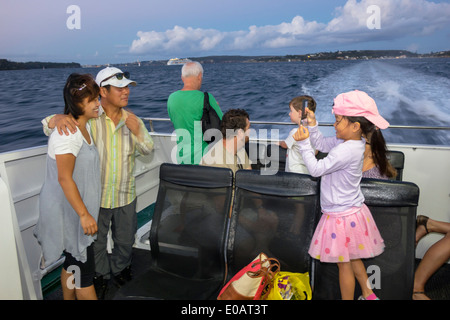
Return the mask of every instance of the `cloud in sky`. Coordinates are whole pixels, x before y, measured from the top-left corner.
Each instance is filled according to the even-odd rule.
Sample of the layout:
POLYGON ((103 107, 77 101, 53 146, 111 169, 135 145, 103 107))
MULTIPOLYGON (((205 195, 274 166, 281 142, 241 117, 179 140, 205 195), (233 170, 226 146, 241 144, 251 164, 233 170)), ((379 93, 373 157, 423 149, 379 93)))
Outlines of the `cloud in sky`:
POLYGON ((303 0, 233 0, 221 1, 199 0, 135 0, 125 3, 121 0, 94 1, 90 0, 63 1, 45 0, 0 0, 0 43, 0 57, 15 61, 75 61, 85 64, 126 62, 140 60, 213 55, 279 55, 312 53, 323 51, 362 49, 405 49, 421 52, 449 50, 450 36, 450 0, 321 0, 317 1, 303 0), (67 20, 72 19, 67 10, 73 4, 80 8, 81 29, 71 29, 67 28, 67 20), (369 29, 366 24, 372 13, 366 11, 373 4, 380 8, 380 29, 369 29))
POLYGON ((344 6, 336 8, 334 18, 326 23, 305 20, 302 16, 297 15, 289 22, 284 22, 276 25, 250 26, 247 30, 229 31, 222 31, 214 29, 195 28, 177 25, 165 31, 137 31, 137 38, 132 43, 129 50, 131 54, 146 55, 156 55, 170 52, 171 54, 186 55, 222 53, 242 53, 251 51, 260 52, 266 50, 297 47, 302 48, 347 44, 353 44, 374 41, 390 41, 410 37, 424 37, 440 30, 444 30, 450 28, 450 3, 436 3, 423 0, 405 0, 401 1, 383 0, 348 0, 344 6), (368 19, 377 19, 376 12, 367 9, 374 4, 379 10, 380 29, 368 28, 368 19))

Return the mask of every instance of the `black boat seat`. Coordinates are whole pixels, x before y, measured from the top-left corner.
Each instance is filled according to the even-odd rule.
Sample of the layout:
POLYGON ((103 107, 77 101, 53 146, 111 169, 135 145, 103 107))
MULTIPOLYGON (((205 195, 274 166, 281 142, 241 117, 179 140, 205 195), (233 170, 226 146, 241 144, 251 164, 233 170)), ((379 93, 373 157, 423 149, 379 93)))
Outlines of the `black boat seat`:
POLYGON ((133 280, 118 290, 115 299, 168 299, 172 300, 185 299, 215 299, 223 284, 226 276, 224 253, 231 202, 233 181, 233 174, 230 169, 202 166, 166 164, 160 166, 160 184, 150 232, 150 243, 151 265, 148 271, 133 280))
POLYGON ((268 170, 272 172, 281 171, 285 171, 286 160, 286 156, 287 150, 281 147, 275 143, 262 143, 252 141, 245 144, 245 149, 252 163, 252 169, 257 170, 268 170))
POLYGON ((281 171, 285 171, 286 161, 287 149, 283 148, 277 144, 272 143, 267 145, 267 155, 275 167, 277 166, 276 164, 278 163, 278 170, 281 171))
POLYGON ((235 176, 235 191, 227 251, 228 274, 230 278, 261 252, 279 260, 283 271, 300 272, 311 272, 311 258, 307 252, 320 211, 319 194, 319 180, 307 175, 294 173, 282 172, 272 175, 263 175, 257 170, 238 170, 235 176))
MULTIPOLYGON (((385 251, 380 255, 370 259, 363 259, 371 283, 375 293, 381 300, 406 300, 411 299, 413 290, 415 259, 415 224, 416 214, 419 197, 419 187, 413 183, 388 180, 367 179, 363 178, 361 184, 361 188, 365 198, 365 203, 369 208, 385 243, 385 251)), ((313 294, 313 299, 324 300, 333 300, 340 299, 340 294, 337 265, 324 263, 315 260, 315 286, 313 294)), ((358 284, 356 284, 355 299, 362 293, 358 284)))
POLYGON ((387 153, 387 157, 392 166, 397 170, 397 175, 394 180, 401 181, 403 180, 403 173, 405 157, 403 152, 399 151, 388 151, 387 153))
MULTIPOLYGON (((163 164, 160 169, 160 185, 150 232, 151 264, 146 272, 118 290, 115 299, 198 299, 202 300, 215 299, 225 282, 246 265, 261 252, 280 260, 282 271, 309 272, 313 286, 313 299, 340 299, 337 265, 317 262, 309 256, 308 251, 312 236, 320 216, 320 180, 309 175, 285 172, 267 175, 258 170, 240 170, 235 173, 233 198, 233 175, 231 170, 204 166, 163 164)), ((381 255, 371 259, 363 260, 369 272, 374 272, 375 286, 374 291, 383 300, 410 299, 412 294, 415 252, 415 219, 419 196, 419 188, 414 183, 388 180, 362 179, 361 188, 370 209, 385 242, 385 250, 381 255)), ((357 286, 355 296, 359 296, 360 290, 357 286)))

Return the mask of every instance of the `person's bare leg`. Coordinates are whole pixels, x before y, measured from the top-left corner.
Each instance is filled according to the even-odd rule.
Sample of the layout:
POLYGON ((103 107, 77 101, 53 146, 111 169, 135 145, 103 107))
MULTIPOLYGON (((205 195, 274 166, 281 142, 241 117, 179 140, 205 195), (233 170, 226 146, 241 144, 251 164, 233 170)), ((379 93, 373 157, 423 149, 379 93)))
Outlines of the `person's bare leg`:
POLYGON ((76 288, 75 292, 77 300, 97 300, 97 296, 95 290, 94 285, 90 285, 92 286, 81 288, 76 288))
POLYGON ((339 270, 339 280, 341 295, 342 300, 353 300, 354 298, 355 282, 355 276, 352 267, 352 263, 350 262, 343 262, 341 263, 337 263, 339 270))
POLYGON ((72 279, 70 287, 68 285, 69 278, 74 275, 70 272, 68 272, 63 268, 62 267, 61 276, 61 284, 63 296, 64 301, 65 300, 74 300, 76 299, 75 290, 75 286, 72 279))
POLYGON ((425 293, 425 284, 429 279, 450 257, 450 233, 447 233, 444 238, 443 238, 431 246, 427 251, 421 261, 415 273, 414 283, 413 298, 415 300, 429 300, 425 293))
POLYGON ((426 228, 424 225, 419 225, 416 230, 416 245, 420 239, 427 234, 427 229, 429 233, 434 232, 443 234, 447 234, 450 233, 450 223, 436 220, 429 218, 426 224, 426 228))
POLYGON ((366 298, 373 293, 372 289, 368 286, 368 278, 364 264, 361 259, 356 259, 358 260, 351 260, 353 271, 358 282, 361 288, 363 297, 366 298))
POLYGON ((427 227, 430 233, 431 232, 435 232, 443 234, 447 234, 450 233, 450 223, 431 219, 432 218, 429 218, 427 223, 427 227))

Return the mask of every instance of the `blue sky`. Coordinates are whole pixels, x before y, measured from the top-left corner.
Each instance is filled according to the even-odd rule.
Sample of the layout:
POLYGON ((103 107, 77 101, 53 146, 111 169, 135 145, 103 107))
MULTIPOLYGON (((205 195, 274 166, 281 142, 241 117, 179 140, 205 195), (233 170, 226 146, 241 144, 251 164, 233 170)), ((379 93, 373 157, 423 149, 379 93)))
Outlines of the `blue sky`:
POLYGON ((450 50, 450 1, 432 0, 317 0, 313 1, 293 0, 142 0, 119 1, 115 0, 0 0, 0 57, 15 61, 47 61, 78 62, 82 64, 98 64, 167 59, 174 57, 189 57, 213 55, 280 55, 313 53, 323 51, 366 49, 404 49, 421 53, 450 50), (78 6, 79 13, 67 9, 72 5, 78 6), (376 7, 377 11, 367 9, 376 7))

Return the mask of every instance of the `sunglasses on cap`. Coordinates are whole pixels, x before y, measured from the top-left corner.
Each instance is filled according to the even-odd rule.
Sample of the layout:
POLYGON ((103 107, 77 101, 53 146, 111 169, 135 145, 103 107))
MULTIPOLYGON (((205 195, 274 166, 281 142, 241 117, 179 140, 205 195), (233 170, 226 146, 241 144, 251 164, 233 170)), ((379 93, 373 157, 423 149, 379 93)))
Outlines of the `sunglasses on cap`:
POLYGON ((121 80, 125 77, 127 79, 131 78, 130 77, 130 73, 128 72, 122 72, 111 75, 100 82, 100 88, 102 84, 102 83, 114 77, 116 77, 117 80, 121 80))

